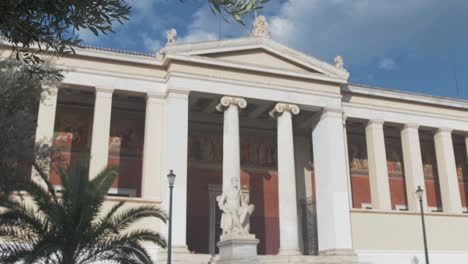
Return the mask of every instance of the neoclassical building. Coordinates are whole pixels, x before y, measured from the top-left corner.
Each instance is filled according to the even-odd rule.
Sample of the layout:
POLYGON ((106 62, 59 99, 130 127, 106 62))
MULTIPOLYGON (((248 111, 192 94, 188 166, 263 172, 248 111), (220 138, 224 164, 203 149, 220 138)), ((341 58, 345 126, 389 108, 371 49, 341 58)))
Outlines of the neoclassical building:
MULTIPOLYGON (((468 259, 468 150, 468 101, 371 87, 349 83, 349 74, 343 67, 343 59, 338 57, 330 64, 277 43, 258 28, 251 37, 193 43, 177 43, 172 32, 168 44, 156 55, 91 47, 76 48, 76 54, 57 59, 56 63, 65 70, 65 79, 39 106, 36 140, 54 145, 61 160, 51 165, 50 177, 54 184, 61 185, 53 167, 72 165, 82 153, 90 155, 90 178, 108 165, 120 167, 121 173, 109 194, 108 203, 125 200, 130 204, 152 203, 168 208, 166 173, 172 169, 177 176, 174 189, 173 250, 176 263, 207 263, 217 252, 220 213, 215 199, 223 191, 223 175, 239 176, 242 188, 256 207, 251 219, 251 231, 260 241, 258 248, 262 263, 405 263, 424 263, 420 208, 415 192, 418 186, 423 187, 429 250, 432 263, 466 263, 468 259)), ((166 234, 167 226, 158 222, 141 223, 166 234)), ((151 252, 158 261, 164 260, 164 252, 152 248, 151 252)))

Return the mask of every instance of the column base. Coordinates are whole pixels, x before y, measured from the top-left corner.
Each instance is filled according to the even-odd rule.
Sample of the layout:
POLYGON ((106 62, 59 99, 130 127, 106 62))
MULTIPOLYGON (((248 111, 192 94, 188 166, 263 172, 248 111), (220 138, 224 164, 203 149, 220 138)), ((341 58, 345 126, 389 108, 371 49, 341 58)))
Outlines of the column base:
POLYGON ((280 248, 279 251, 278 255, 281 256, 299 256, 303 255, 300 250, 299 248, 295 249, 284 249, 280 248))
MULTIPOLYGON (((210 259, 208 255, 204 255, 194 254, 190 253, 187 246, 185 245, 174 245, 172 246, 171 257, 171 263, 177 264, 190 263, 208 263, 209 259, 210 259)), ((158 251, 157 258, 157 262, 155 263, 166 263, 167 261, 167 249, 159 249, 158 251)))
POLYGON ((329 250, 319 251, 318 255, 321 256, 357 256, 353 249, 331 249, 329 250))

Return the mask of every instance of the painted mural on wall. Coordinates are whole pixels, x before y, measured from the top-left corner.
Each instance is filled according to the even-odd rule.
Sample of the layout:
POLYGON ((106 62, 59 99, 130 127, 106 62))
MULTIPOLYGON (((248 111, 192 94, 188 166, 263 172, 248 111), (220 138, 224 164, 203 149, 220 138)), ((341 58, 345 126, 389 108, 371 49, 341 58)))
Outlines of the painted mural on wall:
POLYGON ((349 156, 351 173, 354 174, 368 175, 368 166, 367 153, 365 137, 364 135, 356 134, 348 134, 348 148, 349 148, 348 152, 349 156))
MULTIPOLYGON (((276 141, 274 138, 268 138, 252 135, 250 136, 242 137, 240 145, 241 159, 241 163, 243 166, 266 167, 276 167, 277 154, 276 141)), ((190 135, 189 140, 188 155, 190 161, 201 162, 222 162, 222 151, 223 140, 222 135, 190 135)))
POLYGON ((118 122, 113 122, 111 129, 109 141, 109 156, 115 157, 126 156, 141 156, 142 152, 144 138, 144 134, 141 120, 132 119, 126 118, 119 118, 118 122))
POLYGON ((456 164, 457 174, 459 182, 468 182, 468 163, 466 155, 466 148, 464 144, 454 144, 454 148, 456 164))
POLYGON ((423 167, 424 175, 425 179, 438 179, 437 170, 436 156, 435 151, 434 142, 430 141, 421 141, 421 148, 423 167))
POLYGON ((89 113, 81 111, 67 112, 65 110, 63 114, 57 114, 56 121, 54 136, 54 146, 57 151, 64 152, 81 152, 89 149, 90 145, 90 138, 92 122, 92 115, 89 113))
POLYGON ((385 144, 387 161, 387 165, 388 173, 389 177, 399 178, 403 178, 404 176, 403 164, 402 151, 401 142, 400 138, 396 138, 386 137, 385 140, 385 144))
POLYGON ((349 162, 351 178, 351 182, 352 198, 353 208, 362 208, 363 204, 367 204, 371 203, 369 177, 368 162, 367 155, 366 142, 364 133, 348 133, 348 148, 349 162))
POLYGON ((441 195, 439 182, 438 178, 437 163, 436 158, 434 140, 421 140, 420 144, 421 148, 423 167, 424 176, 425 180, 425 189, 427 197, 428 205, 438 209, 442 208, 441 195))

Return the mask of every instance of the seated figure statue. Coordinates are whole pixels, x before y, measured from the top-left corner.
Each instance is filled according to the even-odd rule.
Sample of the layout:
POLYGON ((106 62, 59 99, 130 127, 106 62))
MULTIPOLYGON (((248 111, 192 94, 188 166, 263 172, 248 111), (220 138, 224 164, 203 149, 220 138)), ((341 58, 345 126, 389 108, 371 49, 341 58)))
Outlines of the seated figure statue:
POLYGON ((254 205, 249 205, 248 195, 243 195, 239 187, 239 178, 231 178, 231 185, 222 195, 217 197, 218 206, 222 212, 221 220, 222 238, 227 236, 234 235, 249 235, 250 223, 250 217, 254 210, 254 205))

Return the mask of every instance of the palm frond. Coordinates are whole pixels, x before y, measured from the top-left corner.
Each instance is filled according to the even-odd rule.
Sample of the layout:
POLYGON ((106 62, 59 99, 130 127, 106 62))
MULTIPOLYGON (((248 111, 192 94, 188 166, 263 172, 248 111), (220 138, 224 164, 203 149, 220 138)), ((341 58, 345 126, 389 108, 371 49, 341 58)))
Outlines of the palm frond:
POLYGON ((13 200, 9 199, 9 204, 6 210, 0 212, 0 227, 16 226, 17 227, 28 228, 38 234, 41 234, 45 232, 45 228, 43 218, 34 210, 23 201, 13 200))
POLYGON ((8 242, 6 243, 1 243, 0 246, 0 263, 15 263, 19 261, 23 260, 28 257, 27 256, 31 254, 32 250, 32 247, 22 243, 13 242, 8 242))
POLYGON ((151 217, 159 219, 165 223, 167 218, 167 216, 165 212, 159 208, 151 205, 142 205, 134 208, 130 208, 119 214, 111 218, 108 222, 112 228, 118 231, 122 231, 137 221, 143 218, 151 217))
POLYGON ((142 264, 152 264, 150 256, 142 244, 148 242, 155 244, 161 247, 166 247, 165 239, 159 233, 149 230, 131 230, 132 224, 142 219, 150 217, 166 221, 166 214, 156 206, 146 205, 126 209, 123 202, 116 204, 108 211, 103 214, 102 210, 106 195, 118 173, 114 168, 105 169, 91 181, 88 180, 88 173, 86 161, 82 160, 74 168, 67 170, 58 168, 62 184, 62 196, 56 195, 50 183, 45 179, 46 187, 37 182, 32 182, 26 189, 31 196, 31 203, 15 198, 8 199, 0 213, 0 239, 10 242, 0 244, 0 263, 14 263, 18 261, 25 264, 30 263, 59 264, 77 263, 84 264, 107 260, 115 263, 142 264))

